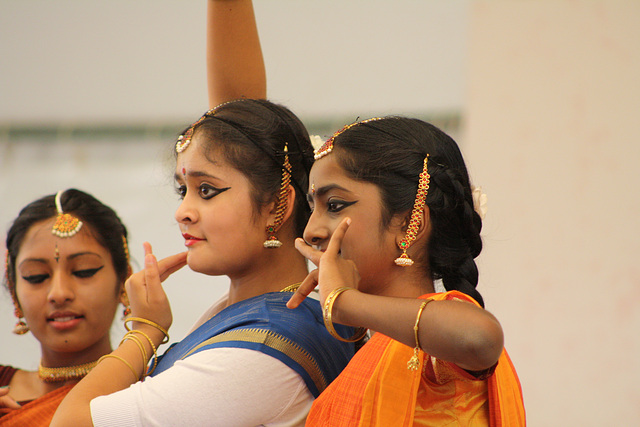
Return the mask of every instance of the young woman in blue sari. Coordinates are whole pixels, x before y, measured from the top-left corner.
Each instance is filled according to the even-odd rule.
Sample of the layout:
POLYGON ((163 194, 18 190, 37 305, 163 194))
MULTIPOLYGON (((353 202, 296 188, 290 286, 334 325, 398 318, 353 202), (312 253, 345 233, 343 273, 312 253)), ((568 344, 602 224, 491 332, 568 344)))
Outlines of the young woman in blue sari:
MULTIPOLYGON (((245 21, 251 2, 210 2, 210 40, 218 30, 235 39, 233 47, 209 45, 210 100, 213 104, 226 100, 186 129, 175 144, 176 162, 175 173, 176 189, 182 201, 175 214, 188 251, 157 262, 148 243, 145 248, 145 270, 132 276, 126 285, 131 303, 130 330, 119 347, 96 366, 63 401, 51 425, 302 425, 313 400, 336 377, 354 353, 353 344, 336 341, 326 332, 319 303, 312 300, 296 310, 286 309, 286 303, 308 272, 306 261, 294 248, 295 237, 301 236, 309 214, 305 196, 313 152, 305 127, 288 109, 265 100, 230 100, 244 96, 263 98, 266 94, 261 60, 247 64, 247 80, 239 73, 227 73, 226 66, 239 69, 245 58, 254 58, 259 45, 254 23, 245 21), (226 275, 230 278, 229 293, 203 314, 191 333, 152 364, 148 377, 141 383, 149 360, 164 339, 173 318, 160 282, 187 263, 193 271, 213 276, 226 275)), ((346 327, 339 332, 348 337, 353 333, 346 327)))

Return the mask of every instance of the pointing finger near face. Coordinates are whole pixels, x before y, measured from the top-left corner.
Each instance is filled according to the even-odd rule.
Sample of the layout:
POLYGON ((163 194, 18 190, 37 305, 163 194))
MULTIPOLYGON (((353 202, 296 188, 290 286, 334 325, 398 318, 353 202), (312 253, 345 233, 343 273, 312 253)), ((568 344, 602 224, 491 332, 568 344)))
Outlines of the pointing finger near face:
POLYGON ((301 238, 297 238, 295 241, 295 246, 298 251, 306 258, 314 264, 318 266, 321 255, 322 257, 322 252, 316 249, 309 245, 301 238))
POLYGON ((327 249, 325 253, 329 255, 337 257, 340 251, 342 241, 351 222, 351 218, 345 218, 338 226, 333 233, 329 241, 327 249))
POLYGON ((186 265, 187 261, 187 252, 182 252, 177 254, 169 256, 159 261, 158 262, 158 267, 160 274, 160 279, 163 283, 166 278, 186 265))
POLYGON ((318 269, 311 271, 301 284, 294 294, 286 304, 288 308, 293 309, 299 306, 302 302, 316 287, 318 283, 318 269))

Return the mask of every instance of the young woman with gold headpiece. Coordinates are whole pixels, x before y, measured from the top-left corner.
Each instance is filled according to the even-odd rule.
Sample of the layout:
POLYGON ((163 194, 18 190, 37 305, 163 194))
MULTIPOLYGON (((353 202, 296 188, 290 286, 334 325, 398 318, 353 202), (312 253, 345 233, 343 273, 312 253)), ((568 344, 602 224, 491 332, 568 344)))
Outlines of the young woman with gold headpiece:
POLYGON ((264 70, 250 1, 213 1, 209 2, 209 81, 211 105, 223 102, 186 129, 175 144, 175 182, 181 202, 175 214, 188 251, 186 262, 193 271, 213 276, 226 275, 230 278, 229 293, 204 313, 190 334, 158 359, 154 358, 147 374, 146 365, 164 339, 173 318, 160 282, 186 261, 180 254, 156 264, 150 246, 146 246, 145 271, 133 275, 126 285, 131 302, 132 315, 127 324, 131 329, 119 347, 100 362, 63 401, 51 425, 222 425, 303 425, 312 401, 336 377, 354 353, 354 344, 335 341, 324 328, 319 301, 309 300, 295 310, 286 309, 286 303, 308 272, 306 261, 294 247, 295 236, 301 236, 310 211, 304 196, 314 152, 304 126, 290 110, 262 99, 232 99, 265 96, 264 70), (233 71, 245 63, 249 63, 245 79, 233 71), (222 36, 236 40, 233 45, 215 43, 222 36))
POLYGON ((474 260, 483 248, 480 233, 482 224, 461 152, 454 140, 434 126, 417 119, 389 117, 372 119, 346 126, 315 152, 316 160, 311 171, 308 198, 313 211, 302 239, 296 240, 296 247, 319 268, 312 272, 289 302, 289 307, 296 307, 313 288, 319 286, 326 326, 338 340, 346 338, 333 331, 337 323, 376 331, 340 375, 314 403, 306 425, 347 426, 480 425, 513 426, 526 424, 519 380, 503 346, 503 331, 496 318, 483 308, 483 301, 477 289, 478 271, 474 260), (447 292, 436 292, 434 282, 440 278, 447 292))
POLYGON ((79 190, 71 189, 38 199, 23 208, 8 232, 6 242, 7 251, 5 283, 13 300, 17 322, 13 332, 22 335, 30 331, 41 344, 41 361, 37 372, 24 371, 7 366, 0 366, 0 424, 4 426, 48 426, 56 408, 68 391, 96 365, 98 359, 112 350, 109 333, 119 302, 127 303, 123 285, 130 272, 127 243, 127 230, 113 210, 90 195, 79 190))

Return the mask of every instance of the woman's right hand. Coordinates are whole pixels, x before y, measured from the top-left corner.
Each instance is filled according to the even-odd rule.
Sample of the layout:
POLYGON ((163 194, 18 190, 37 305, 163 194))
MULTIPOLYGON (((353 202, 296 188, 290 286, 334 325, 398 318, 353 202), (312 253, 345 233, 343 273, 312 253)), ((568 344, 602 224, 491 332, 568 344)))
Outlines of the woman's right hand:
POLYGON ((187 252, 179 253, 157 261, 150 244, 146 241, 143 246, 145 250, 145 269, 132 275, 125 283, 125 287, 130 300, 131 316, 143 318, 154 322, 168 330, 172 322, 172 316, 170 305, 161 283, 174 272, 186 265, 187 252))

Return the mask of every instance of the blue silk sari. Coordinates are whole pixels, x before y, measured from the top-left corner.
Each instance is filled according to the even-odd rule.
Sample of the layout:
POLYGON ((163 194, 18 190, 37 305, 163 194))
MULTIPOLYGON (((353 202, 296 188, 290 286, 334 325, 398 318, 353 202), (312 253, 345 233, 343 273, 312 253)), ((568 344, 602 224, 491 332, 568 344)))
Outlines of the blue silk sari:
MULTIPOLYGON (((255 350, 276 358, 298 373, 303 379, 311 393, 316 397, 333 381, 347 364, 355 352, 355 344, 338 341, 329 334, 325 328, 319 302, 310 298, 305 299, 301 305, 295 309, 288 309, 285 304, 291 296, 291 292, 275 292, 261 295, 229 306, 200 326, 180 342, 173 345, 159 359, 156 371, 151 375, 156 375, 168 369, 177 361, 204 350, 223 347, 240 348, 255 350)), ((335 324, 336 331, 342 336, 349 337, 354 333, 353 328, 335 324)))

